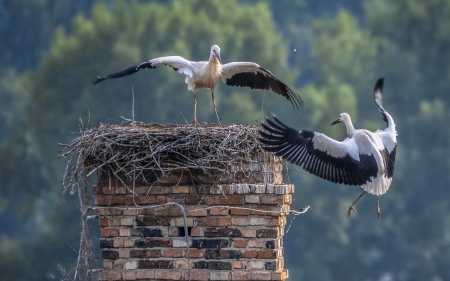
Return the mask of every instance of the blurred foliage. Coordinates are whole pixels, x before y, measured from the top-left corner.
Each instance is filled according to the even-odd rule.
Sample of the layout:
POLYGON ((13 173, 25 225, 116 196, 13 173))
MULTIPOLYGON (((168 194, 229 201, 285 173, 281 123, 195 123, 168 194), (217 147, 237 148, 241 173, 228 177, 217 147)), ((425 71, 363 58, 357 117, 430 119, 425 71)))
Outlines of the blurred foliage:
MULTIPOLYGON (((56 159, 60 144, 70 141, 79 129, 79 118, 83 119, 83 126, 97 126, 100 122, 121 123, 121 116, 131 119, 132 85, 135 93, 136 120, 156 122, 192 122, 193 95, 187 88, 183 76, 166 67, 142 71, 129 77, 107 81, 95 86, 90 83, 93 78, 155 57, 177 54, 192 60, 206 60, 212 44, 220 45, 223 62, 253 61, 271 70, 277 77, 297 89, 304 99, 307 107, 301 114, 293 110, 287 101, 269 92, 229 87, 220 82, 215 95, 219 113, 225 124, 240 123, 254 124, 263 114, 273 112, 294 128, 320 131, 338 139, 346 137, 343 125, 329 126, 341 112, 349 112, 356 127, 378 129, 385 125, 373 101, 372 90, 377 77, 386 76, 384 104, 397 123, 399 147, 393 184, 389 192, 381 198, 382 220, 376 221, 376 197, 367 195, 356 205, 357 212, 347 221, 346 209, 361 192, 359 187, 340 186, 318 179, 293 166, 289 178, 297 187, 294 208, 312 205, 308 213, 296 219, 285 239, 285 259, 292 280, 450 280, 450 218, 449 186, 450 151, 449 108, 450 76, 450 0, 422 1, 418 0, 314 1, 303 0, 293 1, 68 1, 24 0, 0 2, 0 37, 4 43, 0 48, 0 152, 2 156, 0 196, 0 280, 43 280, 62 275, 58 268, 69 269, 73 266, 78 241, 79 217, 75 196, 60 198, 63 161, 56 159)), ((209 90, 199 90, 198 119, 202 122, 215 122, 209 90)))

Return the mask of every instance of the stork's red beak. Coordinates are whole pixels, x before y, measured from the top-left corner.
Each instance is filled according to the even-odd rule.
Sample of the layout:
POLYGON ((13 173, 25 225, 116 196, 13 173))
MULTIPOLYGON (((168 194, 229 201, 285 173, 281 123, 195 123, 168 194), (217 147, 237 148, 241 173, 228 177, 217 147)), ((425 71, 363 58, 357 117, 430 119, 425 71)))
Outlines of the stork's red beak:
POLYGON ((335 121, 331 123, 331 126, 333 126, 333 125, 343 122, 339 119, 335 120, 335 121))

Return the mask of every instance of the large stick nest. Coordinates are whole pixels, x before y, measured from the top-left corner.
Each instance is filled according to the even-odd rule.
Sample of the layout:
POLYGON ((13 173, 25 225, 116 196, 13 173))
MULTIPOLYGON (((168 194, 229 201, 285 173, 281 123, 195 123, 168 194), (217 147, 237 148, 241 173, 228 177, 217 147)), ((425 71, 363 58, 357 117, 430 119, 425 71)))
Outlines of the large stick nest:
POLYGON ((119 178, 123 176, 130 177, 134 175, 141 175, 145 172, 156 172, 163 175, 170 174, 174 170, 199 170, 210 174, 213 170, 226 172, 230 165, 244 161, 251 161, 251 156, 260 153, 262 149, 257 141, 257 126, 250 126, 236 125, 224 127, 220 126, 202 126, 194 127, 190 125, 183 126, 170 124, 159 124, 135 123, 131 125, 114 125, 102 124, 98 127, 82 131, 78 137, 64 147, 59 156, 67 159, 67 166, 64 181, 66 188, 72 184, 87 178, 95 172, 111 172, 119 178))

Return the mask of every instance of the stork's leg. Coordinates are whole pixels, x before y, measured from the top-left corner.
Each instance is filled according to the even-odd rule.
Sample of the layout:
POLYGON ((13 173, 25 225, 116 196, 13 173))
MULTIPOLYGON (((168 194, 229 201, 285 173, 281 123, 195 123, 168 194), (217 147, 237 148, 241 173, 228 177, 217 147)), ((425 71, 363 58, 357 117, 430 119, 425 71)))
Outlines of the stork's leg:
POLYGON ((366 192, 365 190, 364 192, 360 194, 357 198, 352 204, 349 208, 348 211, 348 219, 351 215, 352 211, 355 211, 356 213, 356 209, 353 207, 357 202, 366 192))
POLYGON ((212 91, 211 90, 212 94, 212 99, 213 105, 217 120, 218 120, 218 125, 222 125, 221 124, 216 108, 216 106, 214 98, 214 92, 212 91))
POLYGON ((378 218, 379 220, 381 216, 380 201, 379 196, 377 196, 377 210, 378 218))
POLYGON ((196 98, 196 91, 194 91, 194 114, 193 125, 195 126, 199 125, 198 124, 196 117, 196 107, 197 103, 196 98))

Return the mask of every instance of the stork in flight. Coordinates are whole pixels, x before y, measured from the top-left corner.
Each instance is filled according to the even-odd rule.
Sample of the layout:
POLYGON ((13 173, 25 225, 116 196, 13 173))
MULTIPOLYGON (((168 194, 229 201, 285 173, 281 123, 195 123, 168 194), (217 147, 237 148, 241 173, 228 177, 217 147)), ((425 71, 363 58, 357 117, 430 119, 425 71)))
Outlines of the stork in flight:
POLYGON ((219 46, 213 45, 211 48, 209 61, 205 61, 197 62, 189 61, 179 56, 170 56, 155 58, 137 65, 127 67, 106 76, 98 76, 93 82, 94 85, 99 83, 106 79, 117 78, 133 74, 144 68, 155 68, 161 64, 169 66, 180 73, 186 75, 185 81, 188 85, 188 90, 194 91, 194 118, 193 123, 197 125, 196 112, 196 95, 199 88, 210 88, 212 95, 212 100, 215 113, 219 124, 220 120, 216 108, 214 97, 214 90, 219 78, 226 84, 230 86, 249 87, 253 89, 257 89, 268 90, 284 97, 291 102, 294 108, 303 107, 304 103, 300 96, 294 92, 291 88, 279 80, 268 70, 252 62, 234 62, 222 65, 219 46))
POLYGON ((348 114, 343 112, 331 125, 342 122, 345 124, 348 138, 340 142, 333 139, 321 133, 303 130, 298 131, 287 126, 274 117, 275 121, 267 119, 268 125, 263 122, 259 140, 263 145, 264 149, 284 158, 293 163, 303 167, 306 171, 331 182, 349 185, 360 185, 364 190, 348 209, 348 218, 352 211, 356 211, 354 205, 367 192, 377 196, 377 208, 378 220, 382 216, 379 204, 379 197, 388 191, 392 181, 397 145, 395 124, 393 119, 383 107, 382 100, 383 78, 377 81, 374 91, 374 100, 388 126, 384 130, 373 132, 363 129, 355 129, 348 114))

